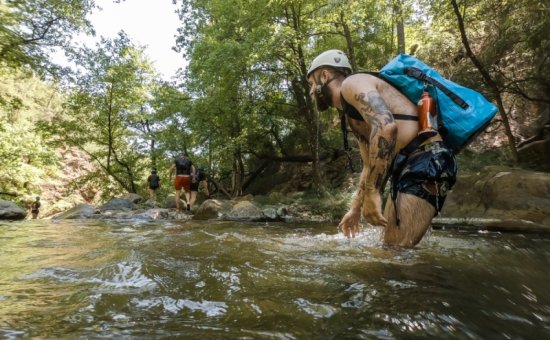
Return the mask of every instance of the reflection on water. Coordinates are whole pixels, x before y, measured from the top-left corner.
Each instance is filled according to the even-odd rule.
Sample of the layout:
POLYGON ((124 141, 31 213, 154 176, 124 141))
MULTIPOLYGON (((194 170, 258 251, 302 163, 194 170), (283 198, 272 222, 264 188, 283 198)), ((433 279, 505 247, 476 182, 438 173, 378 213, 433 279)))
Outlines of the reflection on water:
POLYGON ((415 249, 392 249, 381 247, 379 229, 367 229, 356 239, 349 241, 337 233, 334 225, 303 225, 194 221, 182 223, 166 222, 153 223, 88 221, 26 221, 17 223, 0 223, 0 338, 37 337, 150 337, 273 339, 405 338, 416 337, 457 338, 515 338, 550 337, 550 292, 547 281, 550 264, 550 240, 547 236, 488 233, 462 233, 454 231, 436 231, 415 249))

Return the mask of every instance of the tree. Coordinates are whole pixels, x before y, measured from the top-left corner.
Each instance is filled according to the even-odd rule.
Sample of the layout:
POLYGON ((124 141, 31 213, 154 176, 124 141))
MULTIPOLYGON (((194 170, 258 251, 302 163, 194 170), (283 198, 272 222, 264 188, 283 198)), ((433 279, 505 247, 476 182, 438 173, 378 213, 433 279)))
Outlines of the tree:
POLYGON ((153 168, 161 165, 166 166, 162 162, 167 155, 175 153, 188 152, 191 144, 191 137, 186 126, 186 119, 184 113, 188 111, 190 99, 188 95, 184 93, 173 85, 166 82, 162 82, 152 88, 151 97, 148 103, 141 108, 139 115, 135 117, 134 128, 140 132, 140 139, 148 145, 140 150, 149 154, 151 161, 150 163, 153 168))
POLYGON ((42 135, 42 131, 35 125, 39 119, 48 119, 61 111, 61 99, 57 93, 58 89, 54 85, 42 82, 38 77, 29 76, 20 70, 8 72, 4 69, 0 69, 0 120, 0 181, 0 198, 18 201, 25 200, 26 196, 40 193, 40 185, 56 171, 57 167, 55 152, 45 141, 42 135))
POLYGON ((424 48, 420 47, 420 54, 426 58, 454 80, 482 92, 495 102, 499 108, 499 119, 495 119, 492 130, 496 132, 492 137, 493 142, 506 138, 512 159, 516 159, 516 146, 529 140, 541 138, 544 125, 548 123, 549 101, 547 96, 550 80, 547 54, 549 39, 546 33, 550 28, 550 20, 544 14, 547 6, 544 2, 533 0, 519 1, 457 1, 436 4, 426 10, 432 23, 425 35, 428 39, 423 41, 424 48), (534 132, 535 138, 526 139, 534 132))
POLYGON ((340 147, 334 112, 325 115, 317 113, 310 98, 306 75, 309 61, 319 52, 328 48, 340 48, 347 51, 353 63, 376 66, 388 58, 379 51, 390 50, 385 44, 389 39, 375 37, 392 33, 385 24, 379 24, 376 19, 383 15, 390 22, 391 17, 385 9, 389 6, 383 2, 343 1, 260 1, 252 3, 240 0, 227 1, 213 0, 183 0, 180 12, 183 24, 177 46, 190 60, 186 81, 190 93, 199 98, 198 103, 207 103, 200 112, 201 117, 212 117, 211 125, 216 127, 222 143, 209 143, 215 150, 219 144, 223 149, 219 157, 233 156, 226 166, 231 168, 233 186, 243 182, 243 174, 256 175, 256 169, 264 168, 264 160, 312 162, 314 188, 318 189, 323 183, 318 171, 318 161, 340 147), (363 48, 364 41, 369 41, 368 49, 363 48))
POLYGON ((494 80, 484 66, 479 60, 472 50, 466 32, 463 16, 457 4, 456 0, 451 0, 454 12, 457 18, 459 30, 461 35, 462 42, 466 51, 466 54, 471 60, 483 77, 484 80, 492 90, 497 102, 500 114, 505 127, 506 134, 509 140, 510 149, 512 153, 512 157, 514 161, 518 160, 517 150, 515 145, 515 141, 510 126, 504 107, 498 84, 494 80))
POLYGON ((139 140, 131 127, 137 122, 143 120, 144 113, 142 109, 146 104, 156 76, 150 63, 143 54, 143 48, 134 45, 122 31, 115 40, 102 39, 95 49, 83 48, 78 55, 73 56, 75 63, 80 66, 74 87, 70 91, 66 107, 67 113, 57 116, 50 126, 53 136, 57 137, 58 142, 76 146, 89 155, 104 172, 106 184, 111 180, 115 182, 115 189, 136 192, 137 174, 142 155, 137 152, 139 140))
POLYGON ((22 66, 27 66, 40 73, 47 71, 54 71, 48 55, 56 47, 69 48, 71 36, 81 31, 90 31, 90 24, 85 18, 94 6, 94 0, 30 0, 26 1, 0 1, 0 67, 5 66, 16 68, 22 66))

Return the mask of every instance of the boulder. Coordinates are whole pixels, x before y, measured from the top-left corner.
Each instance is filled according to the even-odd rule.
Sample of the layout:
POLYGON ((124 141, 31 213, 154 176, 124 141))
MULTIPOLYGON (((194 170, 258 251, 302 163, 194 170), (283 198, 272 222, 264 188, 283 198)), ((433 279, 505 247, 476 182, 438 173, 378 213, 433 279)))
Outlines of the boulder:
POLYGON ((138 208, 138 206, 134 203, 126 199, 116 198, 110 200, 104 204, 99 207, 100 211, 103 212, 110 210, 134 210, 138 208))
POLYGON ((266 207, 268 208, 263 208, 262 211, 263 216, 268 220, 272 221, 276 221, 279 220, 279 216, 277 213, 277 209, 272 207, 266 207))
POLYGON ((143 197, 137 194, 133 193, 129 193, 120 198, 126 200, 127 200, 133 203, 137 204, 143 201, 143 197))
POLYGON ((26 216, 27 215, 26 211, 21 208, 12 202, 8 201, 0 200, 0 220, 23 220, 26 216))
POLYGON ((161 204, 155 200, 151 199, 149 199, 143 204, 145 207, 154 208, 161 208, 161 204))
POLYGON ((203 219, 216 218, 220 215, 225 206, 225 205, 222 201, 214 199, 208 199, 201 204, 194 212, 195 218, 199 219, 203 219))
POLYGON ((289 217, 288 210, 286 206, 281 206, 279 207, 263 207, 262 212, 263 216, 266 221, 289 221, 289 217))
POLYGON ((225 218, 232 220, 248 220, 253 221, 262 220, 262 221, 266 219, 260 208, 253 203, 248 201, 241 201, 234 205, 232 209, 228 212, 225 218))
MULTIPOLYGON (((173 195, 169 195, 171 196, 166 197, 162 205, 164 208, 171 209, 175 209, 176 207, 175 196, 173 195)), ((183 193, 180 197, 180 208, 182 208, 186 207, 185 195, 183 193)))
POLYGON ((99 211, 95 207, 88 204, 78 204, 72 208, 54 217, 54 219, 81 219, 93 217, 94 214, 99 214, 99 211))
POLYGON ((531 224, 547 226, 550 230, 550 186, 550 173, 528 171, 520 169, 490 166, 483 169, 480 173, 460 175, 453 189, 448 195, 447 200, 442 211, 442 217, 449 218, 474 218, 506 220, 508 225, 512 221, 518 221, 518 224, 531 224))

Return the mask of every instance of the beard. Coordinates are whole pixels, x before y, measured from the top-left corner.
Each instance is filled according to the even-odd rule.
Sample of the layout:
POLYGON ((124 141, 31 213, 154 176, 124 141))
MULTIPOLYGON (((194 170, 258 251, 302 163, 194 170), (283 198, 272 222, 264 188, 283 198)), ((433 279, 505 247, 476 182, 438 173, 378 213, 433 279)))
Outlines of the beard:
POLYGON ((330 89, 329 90, 328 86, 323 85, 320 92, 315 91, 315 97, 314 99, 317 110, 322 111, 324 111, 328 109, 332 105, 330 89))

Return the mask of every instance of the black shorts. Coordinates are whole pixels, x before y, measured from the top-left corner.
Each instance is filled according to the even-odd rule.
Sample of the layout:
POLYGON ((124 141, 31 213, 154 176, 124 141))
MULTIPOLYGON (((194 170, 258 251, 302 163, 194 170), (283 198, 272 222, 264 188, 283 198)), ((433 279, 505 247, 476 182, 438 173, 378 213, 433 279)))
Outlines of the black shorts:
POLYGON ((192 182, 190 187, 190 191, 193 191, 198 192, 200 182, 196 181, 198 182, 192 182))
POLYGON ((442 209, 447 193, 456 182, 457 166, 456 160, 452 151, 445 146, 442 142, 434 142, 421 146, 407 157, 400 155, 397 156, 392 169, 392 197, 395 201, 398 192, 411 194, 421 198, 427 201, 435 207, 437 213, 442 209), (435 195, 425 189, 424 185, 428 183, 436 184, 437 194, 435 195))

